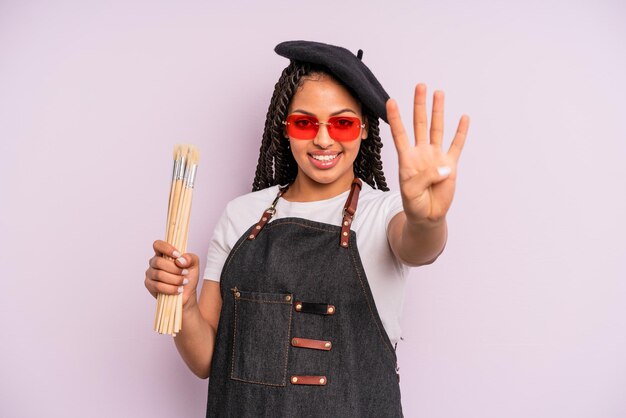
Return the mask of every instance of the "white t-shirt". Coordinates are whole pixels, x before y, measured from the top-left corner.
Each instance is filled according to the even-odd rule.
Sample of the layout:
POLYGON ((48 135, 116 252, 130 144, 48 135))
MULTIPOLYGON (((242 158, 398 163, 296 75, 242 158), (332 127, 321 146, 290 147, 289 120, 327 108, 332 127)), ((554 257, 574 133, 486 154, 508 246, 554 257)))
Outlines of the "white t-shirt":
MULTIPOLYGON (((355 232, 361 260, 383 325, 392 343, 397 343, 401 335, 400 322, 403 304, 406 278, 409 268, 397 259, 390 248, 387 237, 387 230, 390 220, 403 209, 400 193, 396 191, 383 192, 363 182, 359 197, 357 209, 351 227, 355 232)), ((240 196, 229 202, 216 226, 208 251, 204 279, 219 281, 224 264, 232 248, 249 227, 258 222, 262 214, 272 203, 278 192, 278 186, 273 186, 268 188, 240 196)), ((287 217, 297 217, 334 225, 341 226, 343 208, 350 190, 329 199, 311 202, 289 202, 281 197, 276 206, 276 213, 270 221, 287 217)))

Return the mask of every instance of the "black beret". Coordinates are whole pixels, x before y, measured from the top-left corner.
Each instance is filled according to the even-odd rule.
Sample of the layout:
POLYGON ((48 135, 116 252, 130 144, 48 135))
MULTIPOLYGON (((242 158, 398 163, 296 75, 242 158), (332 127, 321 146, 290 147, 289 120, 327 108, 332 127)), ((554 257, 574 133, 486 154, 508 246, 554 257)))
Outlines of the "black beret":
POLYGON ((351 89, 360 101, 378 117, 382 118, 387 124, 386 102, 390 97, 376 78, 365 64, 361 60, 363 53, 360 49, 357 55, 342 47, 316 42, 299 40, 282 42, 275 47, 276 53, 292 60, 311 63, 321 65, 328 69, 331 74, 351 89))

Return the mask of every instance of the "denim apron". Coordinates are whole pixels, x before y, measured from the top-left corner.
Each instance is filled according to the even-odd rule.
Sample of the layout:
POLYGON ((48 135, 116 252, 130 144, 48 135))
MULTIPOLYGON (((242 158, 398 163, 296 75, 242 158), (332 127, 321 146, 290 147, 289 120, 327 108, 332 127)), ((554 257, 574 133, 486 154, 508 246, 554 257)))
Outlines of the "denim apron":
POLYGON ((278 219, 268 224, 275 211, 275 205, 287 188, 280 189, 277 197, 258 222, 240 238, 227 258, 221 276, 222 306, 209 381, 207 417, 402 417, 396 354, 379 317, 358 252, 356 234, 350 227, 357 205, 361 181, 356 177, 344 208, 342 227, 295 217, 278 219))

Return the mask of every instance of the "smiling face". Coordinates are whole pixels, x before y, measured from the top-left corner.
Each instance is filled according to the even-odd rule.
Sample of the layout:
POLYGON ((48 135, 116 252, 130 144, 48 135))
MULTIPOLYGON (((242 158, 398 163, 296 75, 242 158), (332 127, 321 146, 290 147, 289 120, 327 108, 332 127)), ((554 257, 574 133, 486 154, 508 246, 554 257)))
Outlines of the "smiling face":
MULTIPOLYGON (((284 134, 289 139, 291 149, 298 166, 298 172, 295 182, 301 187, 330 188, 340 193, 348 189, 354 177, 353 164, 359 152, 361 141, 367 138, 367 125, 360 132, 353 141, 337 141, 330 137, 328 133, 327 125, 320 125, 316 136, 312 139, 301 140, 289 137, 285 129, 284 134)), ((293 97, 288 108, 288 113, 313 116, 320 122, 327 122, 332 116, 345 116, 356 117, 365 123, 361 110, 361 105, 350 93, 347 89, 331 77, 325 74, 315 74, 305 78, 293 97)))

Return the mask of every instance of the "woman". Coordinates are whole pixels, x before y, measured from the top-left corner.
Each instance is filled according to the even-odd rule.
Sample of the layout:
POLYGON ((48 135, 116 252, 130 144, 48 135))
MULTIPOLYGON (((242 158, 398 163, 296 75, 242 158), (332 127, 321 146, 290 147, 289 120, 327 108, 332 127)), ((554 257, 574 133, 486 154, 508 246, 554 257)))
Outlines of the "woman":
POLYGON ((207 416, 402 416, 395 351, 407 267, 432 263, 444 249, 447 233, 445 217, 454 195, 457 162, 469 127, 469 118, 463 115, 448 153, 443 152, 443 92, 435 92, 430 135, 427 128, 426 87, 420 83, 415 90, 414 126, 415 146, 411 146, 396 106, 363 63, 361 50, 357 56, 342 48, 313 42, 295 41, 279 44, 275 51, 292 60, 278 81, 269 107, 253 191, 230 202, 216 228, 207 258, 207 266, 199 300, 196 294, 199 263, 196 254, 181 254, 164 241, 156 241, 144 284, 152 294, 183 292, 183 329, 174 340, 183 359, 198 377, 210 377, 207 416), (379 117, 389 122, 399 158, 400 193, 388 192, 380 158, 379 117), (162 255, 173 256, 177 260, 168 262, 162 255))

